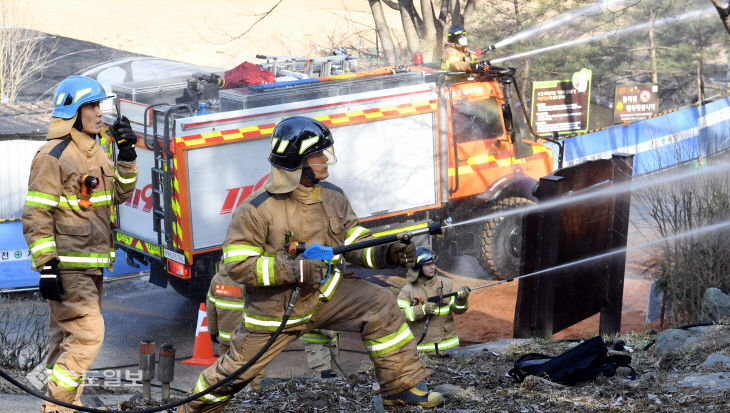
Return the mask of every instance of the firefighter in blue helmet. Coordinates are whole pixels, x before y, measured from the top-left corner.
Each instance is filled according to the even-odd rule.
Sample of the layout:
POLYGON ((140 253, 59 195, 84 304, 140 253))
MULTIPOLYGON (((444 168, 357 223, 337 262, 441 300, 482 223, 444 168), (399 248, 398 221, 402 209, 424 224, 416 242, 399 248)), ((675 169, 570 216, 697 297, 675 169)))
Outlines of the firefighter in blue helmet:
MULTIPOLYGON (((111 130, 119 151, 116 162, 109 158, 99 142, 107 132, 103 126, 100 102, 108 98, 99 81, 83 76, 71 76, 61 82, 54 95, 54 108, 47 135, 47 143, 40 148, 32 161, 27 194, 22 216, 23 232, 30 249, 32 269, 40 272, 39 290, 49 305, 49 325, 50 341, 47 368, 51 370, 46 394, 58 400, 79 404, 82 391, 83 376, 95 361, 104 337, 104 323, 101 313, 103 268, 110 268, 115 257, 111 234, 112 207, 125 201, 134 192, 137 175, 135 144, 136 137, 126 117, 115 123, 111 130)), ((42 412, 72 411, 46 401, 41 407, 42 412)))
POLYGON ((398 296, 398 305, 402 309, 411 329, 418 340, 417 349, 424 352, 437 352, 460 346, 456 330, 453 315, 464 313, 468 308, 468 296, 471 290, 466 285, 460 288, 455 296, 440 299, 435 302, 429 302, 427 298, 440 296, 452 293, 452 281, 448 278, 436 274, 436 256, 429 248, 418 246, 416 250, 416 265, 407 272, 407 282, 402 288, 398 296))

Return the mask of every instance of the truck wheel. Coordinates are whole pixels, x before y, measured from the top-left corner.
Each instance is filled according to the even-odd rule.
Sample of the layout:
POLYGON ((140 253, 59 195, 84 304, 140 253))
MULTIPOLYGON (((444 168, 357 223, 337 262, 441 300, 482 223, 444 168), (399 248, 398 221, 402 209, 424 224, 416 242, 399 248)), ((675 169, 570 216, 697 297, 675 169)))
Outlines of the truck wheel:
MULTIPOLYGON (((478 260, 482 268, 497 279, 505 279, 518 275, 522 251, 522 214, 490 219, 484 223, 480 239, 480 253, 478 260)), ((533 202, 525 198, 517 197, 510 197, 498 201, 490 210, 490 214, 497 212, 533 204, 533 202)))

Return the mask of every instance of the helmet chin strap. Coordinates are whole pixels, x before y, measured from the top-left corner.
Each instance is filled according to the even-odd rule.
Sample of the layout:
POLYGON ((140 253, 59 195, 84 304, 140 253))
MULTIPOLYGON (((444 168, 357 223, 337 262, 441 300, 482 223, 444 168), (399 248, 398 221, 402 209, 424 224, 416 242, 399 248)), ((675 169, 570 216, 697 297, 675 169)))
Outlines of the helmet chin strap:
POLYGON ((314 173, 312 169, 309 165, 307 165, 302 168, 301 179, 302 180, 306 181, 306 183, 302 182, 306 186, 312 186, 316 185, 319 181, 320 180, 316 178, 314 173), (311 182, 311 184, 307 185, 307 184, 311 182))

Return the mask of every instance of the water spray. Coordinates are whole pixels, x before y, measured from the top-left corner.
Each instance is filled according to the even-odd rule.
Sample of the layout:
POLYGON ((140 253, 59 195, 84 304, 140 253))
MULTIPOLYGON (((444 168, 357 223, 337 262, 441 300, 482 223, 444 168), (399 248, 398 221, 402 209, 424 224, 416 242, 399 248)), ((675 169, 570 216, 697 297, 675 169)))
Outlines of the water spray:
MULTIPOLYGON (((652 246, 658 244, 672 241, 693 236, 699 236, 718 231, 730 229, 730 220, 698 228, 692 229, 656 240, 650 241, 631 247, 619 247, 604 253, 548 268, 531 273, 470 288, 470 291, 480 290, 500 284, 510 282, 515 280, 544 275, 564 269, 594 261, 599 260, 623 253, 652 246)), ((441 299, 456 296, 458 292, 453 292, 445 295, 429 297, 428 302, 438 303, 441 299)))
POLYGON ((496 43, 492 48, 502 47, 524 40, 537 34, 541 33, 578 18, 585 17, 599 13, 608 8, 614 5, 624 6, 627 2, 636 0, 603 0, 590 5, 583 6, 573 10, 568 11, 556 17, 524 30, 496 43))
MULTIPOLYGON (((569 193, 564 196, 547 201, 523 207, 516 208, 469 219, 455 223, 444 224, 444 229, 457 227, 465 225, 473 224, 497 218, 523 214, 541 210, 565 206, 582 202, 589 202, 618 193, 640 190, 660 185, 674 183, 685 179, 692 176, 699 176, 730 171, 730 163, 720 163, 714 166, 709 166, 700 170, 691 171, 664 176, 658 179, 651 179, 632 181, 626 181, 610 185, 600 189, 591 191, 591 187, 578 191, 569 193)), ((606 183, 606 181, 595 185, 593 187, 606 183)))
MULTIPOLYGON (((577 45, 607 38, 612 36, 624 34, 636 31, 649 29, 651 27, 659 27, 671 23, 676 23, 687 20, 696 18, 708 13, 712 13, 716 12, 715 7, 704 9, 659 19, 654 22, 649 22, 635 25, 613 31, 606 32, 585 38, 581 38, 542 48, 505 57, 497 58, 490 61, 494 63, 517 59, 567 47, 577 45)), ((499 42, 494 46, 499 47, 504 46, 499 42)))

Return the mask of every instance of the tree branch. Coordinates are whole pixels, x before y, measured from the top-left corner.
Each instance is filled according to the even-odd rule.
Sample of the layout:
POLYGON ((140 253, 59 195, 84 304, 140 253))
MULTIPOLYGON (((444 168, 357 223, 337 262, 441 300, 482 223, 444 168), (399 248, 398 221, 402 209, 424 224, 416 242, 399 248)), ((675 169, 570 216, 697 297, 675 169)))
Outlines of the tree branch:
POLYGON ((254 28, 254 26, 270 14, 281 4, 283 0, 279 0, 273 7, 255 22, 244 32, 241 34, 230 39, 229 38, 229 42, 235 40, 236 40, 244 36, 254 28))
POLYGON ((382 2, 392 9, 399 11, 400 11, 400 6, 397 1, 387 0, 381 0, 382 2))
POLYGON ((730 13, 730 3, 726 8, 721 5, 719 0, 711 0, 713 5, 714 5, 720 15, 720 17, 724 20, 727 18, 730 13))

